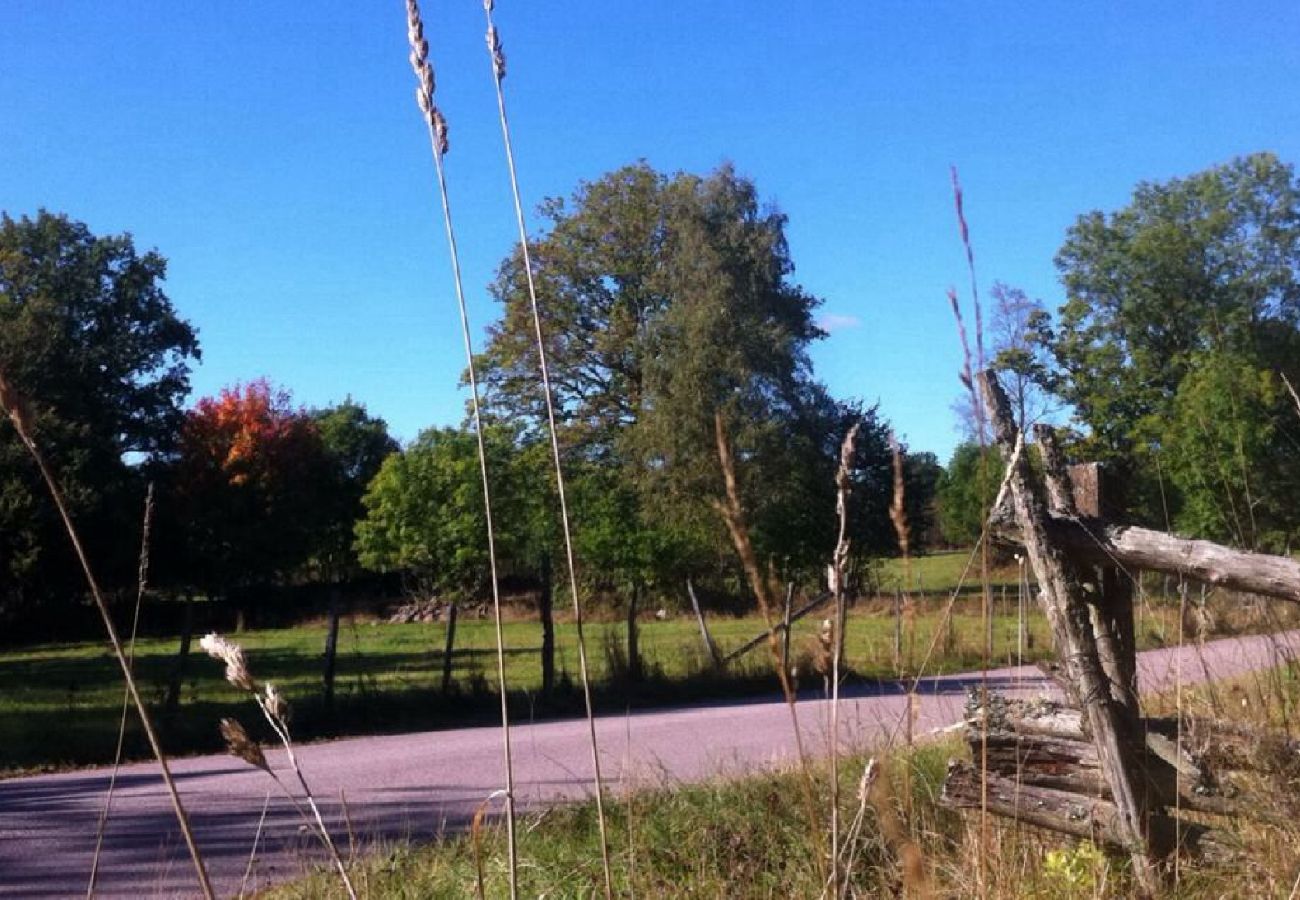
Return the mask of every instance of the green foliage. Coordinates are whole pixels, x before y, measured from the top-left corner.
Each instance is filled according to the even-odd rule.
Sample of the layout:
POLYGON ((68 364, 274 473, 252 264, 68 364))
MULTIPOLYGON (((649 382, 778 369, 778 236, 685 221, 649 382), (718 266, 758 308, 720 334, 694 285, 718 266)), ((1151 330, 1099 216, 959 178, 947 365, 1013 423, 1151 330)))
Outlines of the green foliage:
POLYGON ((996 496, 1003 473, 1003 465, 995 448, 980 448, 978 444, 968 442, 958 445, 949 464, 939 481, 937 495, 939 525, 945 541, 954 545, 971 545, 979 539, 991 505, 996 496))
POLYGON ((370 415, 364 406, 349 399, 337 405, 312 411, 311 415, 330 463, 330 483, 323 501, 317 551, 318 563, 328 576, 336 577, 353 571, 357 564, 353 547, 355 524, 365 513, 361 497, 387 457, 401 449, 389 434, 385 420, 370 415))
POLYGON ((1056 394, 1073 407, 1076 420, 1087 428, 1080 455, 1114 463, 1129 476, 1131 515, 1163 524, 1165 505, 1177 522, 1193 531, 1254 545, 1266 531, 1282 528, 1270 510, 1294 506, 1296 479, 1279 460, 1282 436, 1295 430, 1293 421, 1283 425, 1263 372, 1296 374, 1300 354, 1300 188, 1292 167, 1263 152, 1168 183, 1138 185, 1130 204, 1116 213, 1086 213, 1071 229, 1057 259, 1068 295, 1055 333, 1040 329, 1041 338, 1052 350, 1060 377, 1053 382, 1056 394), (1158 490, 1166 461, 1174 481, 1162 498, 1158 490))
MULTIPOLYGON (((385 459, 362 499, 367 515, 356 524, 355 547, 361 564, 377 571, 410 570, 439 590, 471 595, 482 589, 488 576, 487 526, 476 436, 467 429, 442 428, 424 431, 410 447, 385 459)), ((518 555, 526 540, 519 516, 515 515, 521 493, 516 487, 518 456, 511 433, 495 427, 484 434, 491 483, 497 552, 502 561, 518 555)))
POLYGON ((1139 184, 1128 207, 1109 215, 1095 210, 1077 219, 1056 259, 1068 294, 1051 347, 1063 377, 1055 384, 1056 393, 1073 407, 1077 419, 1088 428, 1087 453, 1098 459, 1120 458, 1136 447, 1159 442, 1181 384, 1200 352, 1214 351, 1257 357, 1259 365, 1295 369, 1295 359, 1258 357, 1278 344, 1290 346, 1300 315, 1300 190, 1291 167, 1267 153, 1242 158, 1183 179, 1139 184))
POLYGON ((1062 891, 1071 896, 1092 896, 1096 887, 1101 881, 1109 863, 1107 857, 1096 845, 1089 841, 1083 841, 1070 847, 1048 851, 1044 859, 1043 872, 1047 880, 1056 883, 1062 891))
POLYGON ((908 452, 904 457, 904 506, 910 530, 910 545, 913 551, 919 553, 940 542, 937 499, 938 491, 944 475, 944 469, 933 452, 908 452))
POLYGON ((1180 530, 1246 546, 1272 545, 1281 550, 1295 526, 1293 499, 1300 495, 1300 468, 1295 459, 1294 411, 1275 374, 1258 368, 1240 354, 1198 354, 1176 393, 1171 419, 1164 428, 1164 454, 1172 481, 1182 501, 1175 521, 1180 530))
MULTIPOLYGON (((760 554, 788 566, 820 570, 834 541, 833 477, 840 439, 855 415, 867 418, 864 444, 881 453, 883 429, 873 411, 838 404, 813 378, 807 348, 821 334, 811 318, 818 301, 788 279, 793 269, 784 235, 785 216, 761 204, 754 184, 725 166, 705 177, 683 174, 664 176, 642 162, 581 185, 570 200, 549 200, 541 209, 548 225, 531 246, 557 405, 559 438, 569 462, 592 489, 576 491, 595 519, 580 540, 591 568, 647 576, 717 568, 732 552, 712 503, 721 496, 722 482, 714 433, 714 414, 724 417, 737 457, 742 490, 760 554)), ((533 327, 519 251, 503 261, 492 291, 503 307, 480 363, 492 413, 522 423, 529 442, 542 435, 544 416, 533 327)))
MULTIPOLYGON (((199 356, 194 330, 177 315, 161 286, 167 263, 156 251, 138 253, 130 236, 95 237, 86 225, 42 210, 35 218, 0 216, 0 365, 33 407, 36 436, 52 464, 103 580, 110 584, 132 578, 143 478, 130 463, 171 450, 182 415, 180 404, 188 390, 189 362, 199 356)), ((33 465, 10 428, 0 424, 0 612, 16 611, 36 601, 75 595, 82 586, 63 534, 33 465)))

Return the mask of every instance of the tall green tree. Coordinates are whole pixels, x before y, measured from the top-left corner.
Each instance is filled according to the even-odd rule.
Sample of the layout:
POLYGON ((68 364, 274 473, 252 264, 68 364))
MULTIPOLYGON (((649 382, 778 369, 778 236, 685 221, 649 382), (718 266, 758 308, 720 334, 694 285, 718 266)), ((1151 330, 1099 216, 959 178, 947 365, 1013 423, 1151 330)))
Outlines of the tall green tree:
POLYGON ((329 481, 320 514, 315 554, 317 566, 328 579, 339 579, 353 572, 357 565, 354 547, 355 524, 366 514, 362 499, 370 483, 388 457, 400 450, 400 445, 389 435, 386 421, 368 413, 365 406, 350 399, 336 405, 314 410, 310 414, 322 442, 329 464, 329 481))
POLYGON ((1253 548, 1266 548, 1281 552, 1289 549, 1300 521, 1295 514, 1295 501, 1300 498, 1300 433, 1294 409, 1275 372, 1257 367, 1249 358, 1229 353, 1205 353, 1195 356, 1177 391, 1171 417, 1162 430, 1162 455, 1175 496, 1174 524, 1185 532, 1253 548))
POLYGON ((1088 428, 1087 453, 1099 458, 1125 457, 1136 448, 1158 444, 1177 393, 1198 354, 1209 351, 1243 354, 1263 366, 1295 370, 1300 361, 1288 356, 1300 318, 1300 189, 1293 168, 1267 152, 1237 159, 1183 179, 1139 184, 1128 207, 1109 214, 1097 211, 1082 215, 1070 229, 1056 260, 1068 296, 1050 345, 1062 377, 1055 384, 1056 393, 1073 408, 1077 420, 1088 428))
MULTIPOLYGON (((822 335, 811 316, 819 301, 794 283, 783 214, 761 203, 755 185, 726 165, 707 176, 660 174, 641 162, 581 185, 569 200, 550 200, 541 208, 546 225, 531 246, 556 397, 559 437, 570 465, 596 468, 619 485, 621 516, 631 544, 674 551, 649 553, 667 572, 697 558, 728 553, 726 535, 709 503, 723 491, 713 430, 715 413, 721 413, 730 431, 760 552, 780 563, 819 568, 833 541, 833 470, 847 415, 814 378, 807 348, 822 335)), ((492 289, 503 310, 480 361, 493 413, 526 423, 529 434, 540 434, 544 421, 534 333, 519 251, 504 260, 492 289)))
POLYGON ((958 445, 938 484, 936 497, 939 527, 944 540, 951 545, 972 546, 980 536, 992 502, 998 490, 1003 473, 1003 466, 996 448, 982 448, 975 442, 965 442, 958 445))
MULTIPOLYGON (((96 237, 85 224, 43 210, 33 218, 0 214, 0 365, 33 406, 36 433, 59 478, 101 577, 109 583, 132 578, 144 482, 137 463, 171 451, 183 416, 181 405, 189 389, 189 365, 200 354, 194 329, 180 317, 162 288, 167 263, 157 251, 138 252, 130 235, 96 237)), ((29 460, 12 431, 0 425, 0 611, 16 611, 33 602, 76 595, 80 588, 63 533, 29 460)))
MULTIPOLYGON (((1056 259, 1068 295, 1054 332, 1042 332, 1056 362, 1055 393, 1072 407, 1076 421, 1084 427, 1081 455, 1111 463, 1129 478, 1129 514, 1162 524, 1165 507, 1186 525, 1210 528, 1209 504, 1230 502, 1221 486, 1191 476, 1205 465, 1193 464, 1194 402, 1208 409, 1258 409, 1253 388, 1234 400, 1234 393, 1259 382, 1240 374, 1250 369, 1295 375, 1300 365, 1300 190, 1293 168, 1266 152, 1234 160, 1182 179, 1139 184, 1129 205, 1113 213, 1090 212, 1072 226, 1056 259), (1160 495, 1164 464, 1178 473, 1175 493, 1160 495), (1165 449, 1176 449, 1176 458, 1161 462, 1165 449)), ((1256 434, 1269 425, 1261 420, 1245 425, 1239 415, 1234 421, 1256 434)), ((1256 484, 1269 495, 1284 489, 1285 481, 1256 484)), ((1216 454, 1226 449, 1221 434, 1213 443, 1216 454)), ((1235 449, 1221 461, 1237 466, 1235 449)))
POLYGON ((913 552, 922 552, 939 542, 940 536, 938 518, 937 495, 944 471, 935 454, 927 451, 906 452, 904 459, 905 510, 911 533, 910 540, 913 552))
MULTIPOLYGON (((362 501, 366 514, 355 526, 355 547, 361 564, 375 571, 405 571, 418 578, 424 588, 461 597, 476 596, 486 588, 489 574, 486 518, 475 435, 465 428, 428 429, 403 451, 387 457, 370 483, 362 501)), ((521 555, 528 524, 518 513, 517 451, 510 432, 496 427, 484 433, 492 482, 494 525, 499 557, 504 564, 521 555)))

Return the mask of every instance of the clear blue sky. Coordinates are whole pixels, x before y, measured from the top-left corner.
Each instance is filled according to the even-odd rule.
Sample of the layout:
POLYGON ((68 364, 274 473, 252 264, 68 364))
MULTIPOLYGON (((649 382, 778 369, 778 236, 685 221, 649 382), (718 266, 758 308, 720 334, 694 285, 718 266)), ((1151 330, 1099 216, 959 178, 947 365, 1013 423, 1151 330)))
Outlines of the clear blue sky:
MULTIPOLYGON (((1300 162, 1300 6, 1293 2, 997 3, 828 2, 501 2, 496 10, 509 61, 508 92, 526 206, 641 157, 662 170, 706 171, 729 159, 787 213, 797 281, 824 299, 833 334, 814 351, 818 373, 836 394, 874 400, 911 446, 947 457, 956 439, 951 412, 960 353, 944 289, 968 284, 953 218, 947 166, 961 169, 982 287, 1000 279, 1025 288, 1055 309, 1062 299, 1051 260, 1069 223, 1084 210, 1123 206, 1135 182, 1187 174, 1239 154, 1266 149, 1300 162)), ((44 207, 84 221, 97 233, 129 232, 170 259, 167 291, 182 315, 198 327, 205 357, 192 378, 196 397, 265 374, 310 406, 355 396, 408 440, 424 426, 459 422, 464 402, 454 385, 463 362, 427 141, 415 104, 400 0, 202 3, 5 0, 0 6, 0 209, 19 216, 44 207)), ((476 335, 497 314, 484 289, 515 237, 478 0, 424 4, 440 102, 451 124, 450 184, 476 335)))

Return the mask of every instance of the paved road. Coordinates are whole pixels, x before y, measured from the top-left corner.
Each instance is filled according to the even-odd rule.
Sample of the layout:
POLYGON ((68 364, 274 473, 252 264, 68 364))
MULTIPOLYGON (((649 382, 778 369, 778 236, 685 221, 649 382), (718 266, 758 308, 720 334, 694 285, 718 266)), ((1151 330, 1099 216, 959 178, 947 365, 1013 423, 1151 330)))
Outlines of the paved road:
MULTIPOLYGON (((471 729, 339 740, 300 748, 300 760, 335 834, 343 836, 340 796, 345 798, 357 842, 408 837, 421 839, 464 824, 482 801, 500 787, 502 770, 497 729, 471 729)), ((792 731, 784 703, 768 701, 703 705, 601 718, 597 723, 604 770, 611 786, 620 788, 695 780, 790 763, 794 753, 792 731)), ((83 896, 108 770, 97 769, 0 781, 0 897, 41 898, 83 896)), ((197 895, 194 874, 154 764, 134 764, 121 769, 101 865, 100 897, 186 897, 197 895)), ((173 768, 213 879, 222 896, 237 894, 270 783, 266 775, 226 755, 177 760, 173 768)), ((519 725, 513 729, 518 798, 525 809, 589 795, 590 757, 584 720, 519 725)), ((1185 685, 1279 664, 1300 652, 1299 631, 1280 636, 1237 638, 1208 643, 1202 659, 1191 648, 1142 653, 1139 677, 1144 691, 1168 690, 1180 674, 1185 685)), ((286 799, 272 794, 251 886, 291 878, 320 857, 286 799)), ((895 685, 854 692, 842 703, 843 741, 853 748, 881 747, 899 736, 907 701, 895 685)), ((979 673, 923 680, 913 729, 919 734, 953 724, 961 717, 967 688, 982 683, 979 673)), ((1013 694, 1050 693, 1034 668, 988 672, 991 688, 1013 694)), ((802 729, 815 752, 826 752, 828 703, 803 699, 798 705, 802 729)))

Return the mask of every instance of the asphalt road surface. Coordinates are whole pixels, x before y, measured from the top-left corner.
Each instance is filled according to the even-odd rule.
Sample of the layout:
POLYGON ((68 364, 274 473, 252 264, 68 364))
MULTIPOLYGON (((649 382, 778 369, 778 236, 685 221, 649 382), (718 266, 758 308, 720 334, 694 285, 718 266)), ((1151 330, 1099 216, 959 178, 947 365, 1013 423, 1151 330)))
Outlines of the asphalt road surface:
MULTIPOLYGON (((297 754, 333 834, 347 848, 344 801, 358 847, 379 839, 422 839, 465 825, 479 804, 503 786, 499 729, 468 729, 348 739, 300 747, 297 754)), ((792 763, 795 745, 785 703, 769 698, 759 701, 699 705, 602 717, 597 722, 604 775, 613 790, 701 780, 792 763)), ((213 881, 222 897, 238 894, 263 806, 268 810, 249 888, 294 878, 322 858, 289 801, 274 791, 267 775, 226 754, 176 760, 172 767, 213 881)), ((110 771, 103 768, 0 781, 0 897, 36 898, 85 896, 96 828, 110 771)), ((97 895, 104 897, 198 897, 196 878, 155 765, 141 763, 121 768, 101 860, 97 895)), ((591 760, 585 720, 563 720, 513 726, 516 795, 522 810, 590 796, 591 760)), ((1145 692, 1276 666, 1300 653, 1299 631, 1276 636, 1234 638, 1207 643, 1203 655, 1193 649, 1146 651, 1140 658, 1140 682, 1145 692)), ((922 680, 913 729, 918 736, 960 721, 967 693, 986 677, 990 688, 1010 694, 1052 693, 1035 668, 1024 667, 922 680)), ((849 749, 881 748, 901 740, 907 700, 898 686, 886 685, 852 690, 841 703, 842 745, 849 749)), ((798 703, 801 728, 812 751, 825 754, 828 746, 828 702, 805 698, 798 703)), ((283 771, 283 752, 267 752, 273 767, 283 771)))

